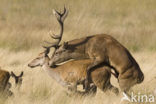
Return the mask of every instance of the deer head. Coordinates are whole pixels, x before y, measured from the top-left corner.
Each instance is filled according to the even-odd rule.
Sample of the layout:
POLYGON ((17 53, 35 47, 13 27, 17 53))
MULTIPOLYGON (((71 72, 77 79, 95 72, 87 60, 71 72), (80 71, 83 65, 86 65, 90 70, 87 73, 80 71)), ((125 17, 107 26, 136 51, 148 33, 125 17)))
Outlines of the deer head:
POLYGON ((64 10, 63 13, 61 13, 55 10, 53 10, 53 14, 54 14, 57 20, 60 25, 61 29, 59 34, 57 35, 51 33, 49 34, 51 38, 55 39, 57 41, 53 43, 46 41, 43 42, 47 44, 48 45, 42 47, 45 48, 45 51, 41 53, 33 60, 27 65, 32 68, 39 66, 42 66, 46 63, 48 62, 49 64, 49 60, 50 60, 48 56, 48 54, 50 50, 50 48, 54 47, 55 50, 54 51, 52 56, 54 55, 56 50, 59 46, 59 44, 62 38, 64 27, 63 23, 68 14, 68 12, 64 6, 64 10))
POLYGON ((18 75, 15 75, 15 73, 11 71, 11 75, 15 80, 15 82, 16 86, 20 86, 19 87, 22 85, 23 77, 22 79, 24 72, 23 71, 19 74, 21 75, 16 76, 18 75))
POLYGON ((45 51, 41 53, 34 59, 28 64, 29 67, 34 68, 34 67, 41 66, 41 67, 45 64, 49 64, 49 59, 48 54, 50 50, 50 48, 43 47, 45 48, 45 51))
POLYGON ((56 49, 55 52, 51 58, 49 62, 50 66, 52 66, 65 61, 71 59, 72 59, 72 55, 74 51, 74 49, 70 48, 70 45, 69 47, 68 42, 65 42, 59 46, 60 47, 56 49))

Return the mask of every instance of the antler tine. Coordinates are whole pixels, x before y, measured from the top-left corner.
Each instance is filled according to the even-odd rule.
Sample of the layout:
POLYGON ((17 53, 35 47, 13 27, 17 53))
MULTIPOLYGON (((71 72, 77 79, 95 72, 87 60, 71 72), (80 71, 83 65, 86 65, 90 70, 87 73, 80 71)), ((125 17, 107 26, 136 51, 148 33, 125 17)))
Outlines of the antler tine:
POLYGON ((46 41, 43 42, 50 45, 48 46, 44 46, 47 47, 51 48, 52 47, 57 48, 58 42, 53 43, 46 41))
POLYGON ((43 46, 41 47, 46 48, 47 51, 49 48, 49 51, 51 47, 54 47, 55 49, 53 53, 54 55, 56 50, 57 49, 60 42, 62 38, 64 27, 63 23, 65 19, 67 16, 68 12, 65 7, 64 5, 64 9, 63 13, 61 13, 55 10, 53 10, 53 13, 56 17, 60 25, 61 29, 59 34, 58 35, 52 34, 51 36, 52 31, 51 33, 51 30, 49 34, 51 38, 56 39, 58 40, 54 43, 52 43, 45 41, 44 42, 51 45, 48 46, 43 46))
POLYGON ((55 39, 59 39, 62 38, 58 35, 52 34, 54 35, 50 35, 51 38, 55 39))
POLYGON ((56 11, 58 10, 53 9, 53 13, 55 14, 56 13, 60 15, 61 16, 63 16, 65 14, 66 10, 65 6, 64 8, 63 13, 56 11))
POLYGON ((53 8, 53 13, 56 17, 58 21, 60 21, 61 15, 61 13, 60 13, 54 9, 53 8))
POLYGON ((64 5, 64 10, 63 14, 65 14, 66 10, 66 7, 64 5))
POLYGON ((63 22, 67 16, 68 15, 68 11, 65 7, 64 5, 64 11, 61 15, 61 21, 63 22))
POLYGON ((62 38, 58 35, 56 35, 50 31, 49 34, 51 38, 55 39, 59 39, 62 38), (52 34, 52 35, 51 36, 51 34, 52 34))
POLYGON ((53 8, 53 13, 56 17, 59 22, 63 23, 63 22, 67 16, 68 14, 68 12, 66 8, 65 7, 64 5, 64 9, 63 13, 61 13, 57 11, 54 9, 53 8))
POLYGON ((53 10, 53 12, 57 19, 60 25, 61 29, 59 34, 58 35, 54 35, 56 34, 50 35, 50 36, 55 39, 58 39, 57 44, 57 46, 60 42, 62 38, 64 27, 63 23, 65 19, 66 18, 68 13, 65 7, 64 8, 64 12, 62 13, 57 12, 59 11, 53 10))
POLYGON ((22 77, 24 73, 23 70, 18 77, 22 77))
POLYGON ((43 45, 41 46, 45 49, 48 49, 50 47, 44 46, 43 45))
POLYGON ((44 49, 45 47, 45 54, 47 55, 50 51, 50 49, 51 47, 42 46, 44 49))

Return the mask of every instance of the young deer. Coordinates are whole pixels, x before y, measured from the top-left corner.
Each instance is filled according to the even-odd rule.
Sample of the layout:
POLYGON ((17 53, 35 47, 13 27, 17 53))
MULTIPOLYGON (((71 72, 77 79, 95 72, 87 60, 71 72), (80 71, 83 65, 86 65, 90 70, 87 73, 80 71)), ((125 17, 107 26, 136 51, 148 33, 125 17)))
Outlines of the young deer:
MULTIPOLYGON (((14 94, 10 91, 11 86, 12 86, 10 82, 9 83, 10 76, 14 76, 15 74, 13 72, 9 73, 9 72, 0 68, 0 93, 7 95, 5 96, 10 96, 14 94)), ((17 79, 18 80, 22 78, 22 76, 18 76, 17 79)), ((17 82, 16 85, 20 84, 20 82, 17 82)))
MULTIPOLYGON (((71 61, 62 65, 58 66, 54 67, 56 68, 51 68, 49 65, 49 60, 50 60, 48 56, 49 50, 49 48, 46 48, 46 50, 38 55, 37 58, 36 58, 29 63, 28 66, 32 68, 39 66, 43 68, 51 77, 64 87, 70 89, 72 89, 72 91, 77 92, 77 85, 80 84, 84 84, 84 82, 86 75, 86 70, 88 66, 91 62, 91 60, 83 60, 71 61)), ((112 91, 116 94, 118 94, 118 89, 116 87, 112 86, 110 82, 111 72, 109 68, 110 67, 98 67, 96 70, 91 73, 92 81, 95 85, 96 86, 100 89, 105 92, 108 89, 112 91)))

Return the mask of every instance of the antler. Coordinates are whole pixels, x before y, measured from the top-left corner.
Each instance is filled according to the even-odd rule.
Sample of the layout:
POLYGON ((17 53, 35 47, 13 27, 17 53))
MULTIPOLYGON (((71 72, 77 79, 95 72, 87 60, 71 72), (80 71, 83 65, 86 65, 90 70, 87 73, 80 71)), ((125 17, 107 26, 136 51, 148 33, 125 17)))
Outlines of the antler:
POLYGON ((45 41, 44 42, 50 45, 48 46, 44 46, 45 49, 45 47, 49 48, 54 47, 55 48, 54 52, 54 54, 57 47, 58 49, 58 46, 62 38, 64 27, 64 23, 63 23, 68 14, 68 12, 64 6, 64 10, 63 13, 59 13, 58 11, 54 10, 53 9, 53 13, 56 17, 56 18, 58 21, 60 25, 61 29, 59 34, 58 35, 52 34, 51 36, 51 31, 49 34, 51 38, 56 39, 58 40, 54 43, 52 43, 45 41))
POLYGON ((23 70, 20 75, 17 77, 22 77, 24 73, 23 70))
POLYGON ((15 72, 11 71, 11 76, 14 77, 18 77, 13 73, 15 72))
POLYGON ((43 46, 41 47, 45 48, 45 52, 44 50, 46 56, 50 51, 50 47, 43 46))

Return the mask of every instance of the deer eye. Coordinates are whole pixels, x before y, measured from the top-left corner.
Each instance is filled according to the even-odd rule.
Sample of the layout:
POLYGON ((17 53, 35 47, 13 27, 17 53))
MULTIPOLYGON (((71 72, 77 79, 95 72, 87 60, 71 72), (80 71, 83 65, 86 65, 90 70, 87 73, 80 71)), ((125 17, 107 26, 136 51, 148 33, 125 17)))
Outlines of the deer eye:
POLYGON ((56 56, 59 52, 55 52, 56 56))

